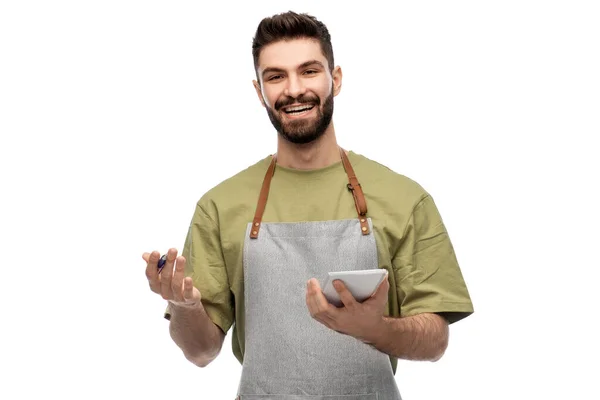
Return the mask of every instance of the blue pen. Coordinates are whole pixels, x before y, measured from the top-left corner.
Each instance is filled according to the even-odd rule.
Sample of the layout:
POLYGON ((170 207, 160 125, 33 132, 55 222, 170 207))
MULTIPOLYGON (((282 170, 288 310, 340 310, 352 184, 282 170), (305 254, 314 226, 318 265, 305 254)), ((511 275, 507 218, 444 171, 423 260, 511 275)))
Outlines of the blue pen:
POLYGON ((167 259, 167 255, 165 254, 163 255, 162 255, 158 262, 158 273, 160 274, 165 264, 167 259))

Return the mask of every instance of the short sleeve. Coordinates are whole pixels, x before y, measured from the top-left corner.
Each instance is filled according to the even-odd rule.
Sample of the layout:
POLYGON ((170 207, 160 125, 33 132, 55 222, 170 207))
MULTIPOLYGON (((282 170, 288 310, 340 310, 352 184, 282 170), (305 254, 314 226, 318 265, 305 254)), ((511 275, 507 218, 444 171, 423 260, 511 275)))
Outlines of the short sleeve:
MULTIPOLYGON (((221 247, 219 229, 217 223, 203 210, 201 206, 197 205, 195 213, 190 224, 182 254, 186 259, 186 276, 192 277, 194 285, 201 293, 203 307, 212 321, 226 333, 232 325, 234 320, 234 307, 228 278, 221 247)), ((170 314, 168 306, 164 316, 170 320, 170 314)))
POLYGON ((439 212, 431 196, 427 194, 414 208, 406 227, 404 238, 392 262, 397 284, 400 312, 401 316, 408 316, 423 313, 436 313, 442 315, 451 323, 458 321, 472 314, 474 310, 470 296, 457 260, 455 252, 439 212))

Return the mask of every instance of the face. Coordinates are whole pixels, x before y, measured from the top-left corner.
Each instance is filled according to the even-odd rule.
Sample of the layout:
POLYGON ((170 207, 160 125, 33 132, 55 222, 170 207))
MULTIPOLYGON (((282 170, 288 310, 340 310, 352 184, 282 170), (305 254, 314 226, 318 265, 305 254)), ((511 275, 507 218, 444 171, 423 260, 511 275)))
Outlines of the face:
POLYGON ((297 144, 309 143, 319 138, 325 133, 331 122, 333 111, 333 97, 339 93, 341 86, 342 70, 338 67, 331 73, 326 59, 317 40, 311 39, 296 39, 272 43, 261 50, 257 72, 260 82, 253 81, 260 100, 265 107, 270 120, 277 131, 284 139, 297 144))

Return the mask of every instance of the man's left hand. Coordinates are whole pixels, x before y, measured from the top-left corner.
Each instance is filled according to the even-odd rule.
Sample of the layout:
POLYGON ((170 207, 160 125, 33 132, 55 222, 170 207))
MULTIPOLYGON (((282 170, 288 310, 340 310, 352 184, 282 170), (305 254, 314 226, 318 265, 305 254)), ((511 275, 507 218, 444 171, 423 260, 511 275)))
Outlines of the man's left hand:
POLYGON ((389 283, 387 273, 385 278, 371 297, 360 304, 340 280, 333 281, 333 285, 341 299, 343 306, 338 308, 327 301, 317 280, 313 278, 307 282, 306 302, 312 317, 329 328, 341 333, 349 335, 369 344, 373 343, 373 337, 377 335, 380 326, 384 321, 385 307, 388 299, 389 283))

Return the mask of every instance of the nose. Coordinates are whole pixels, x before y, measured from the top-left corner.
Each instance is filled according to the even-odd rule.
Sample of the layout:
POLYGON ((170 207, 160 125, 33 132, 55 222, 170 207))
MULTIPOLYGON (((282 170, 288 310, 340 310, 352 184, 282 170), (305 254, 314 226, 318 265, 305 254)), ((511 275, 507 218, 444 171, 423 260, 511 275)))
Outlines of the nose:
POLYGON ((284 90, 284 94, 289 97, 296 98, 304 94, 306 90, 300 77, 296 75, 290 75, 287 80, 287 84, 284 90))

